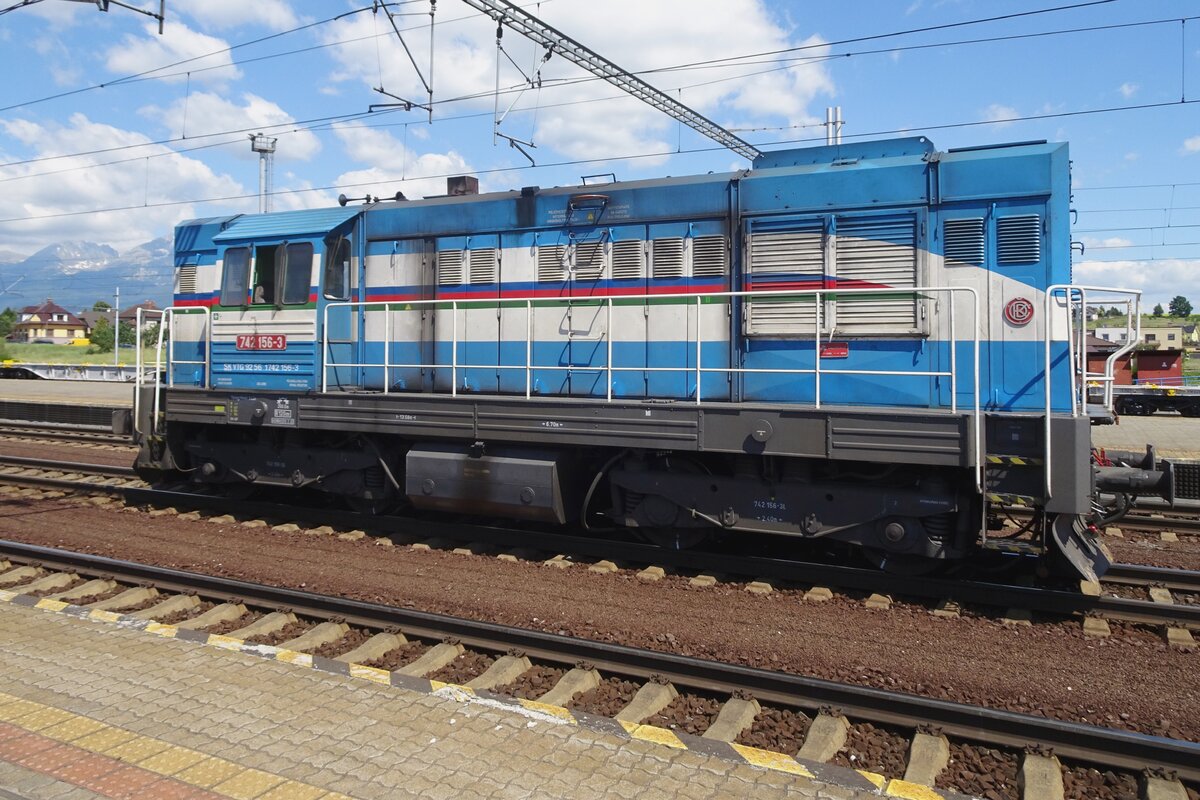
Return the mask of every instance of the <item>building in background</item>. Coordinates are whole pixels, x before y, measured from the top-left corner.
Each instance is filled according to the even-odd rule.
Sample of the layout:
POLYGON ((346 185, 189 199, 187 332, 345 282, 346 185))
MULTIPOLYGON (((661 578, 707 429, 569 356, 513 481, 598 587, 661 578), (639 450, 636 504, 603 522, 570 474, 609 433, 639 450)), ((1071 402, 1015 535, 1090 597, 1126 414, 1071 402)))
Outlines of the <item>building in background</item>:
POLYGON ((20 310, 18 320, 8 338, 15 342, 67 344, 86 337, 86 325, 79 317, 54 303, 50 298, 38 306, 28 306, 20 310))

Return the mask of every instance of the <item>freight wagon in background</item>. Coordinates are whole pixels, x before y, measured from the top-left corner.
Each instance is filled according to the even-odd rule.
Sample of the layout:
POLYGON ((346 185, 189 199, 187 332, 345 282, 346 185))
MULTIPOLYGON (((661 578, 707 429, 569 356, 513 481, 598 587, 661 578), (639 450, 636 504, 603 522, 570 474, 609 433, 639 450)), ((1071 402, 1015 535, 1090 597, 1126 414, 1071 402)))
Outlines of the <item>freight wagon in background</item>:
MULTIPOLYGON (((1179 349, 1137 349, 1125 352, 1114 358, 1113 384, 1111 401, 1113 409, 1117 415, 1145 416, 1160 412, 1175 412, 1188 417, 1200 417, 1200 379, 1183 374, 1188 353, 1179 349)), ((1117 344, 1092 336, 1088 336, 1088 371, 1101 374, 1110 355, 1122 348, 1117 344)), ((1102 403, 1104 394, 1102 385, 1092 381, 1089 385, 1089 394, 1094 402, 1102 403)), ((1111 418, 1101 418, 1100 422, 1110 422, 1111 418)))
POLYGON ((177 227, 175 305, 166 312, 165 380, 140 385, 134 420, 143 472, 228 487, 287 486, 342 495, 355 508, 383 512, 403 505, 520 520, 532 525, 625 526, 667 546, 687 546, 708 537, 766 534, 860 551, 887 569, 917 570, 1002 553, 1028 553, 1091 578, 1108 564, 1091 528, 1102 487, 1118 493, 1115 514, 1139 491, 1170 495, 1169 465, 1094 466, 1085 379, 1111 384, 1111 372, 1088 374, 1080 324, 1092 302, 1138 302, 1138 293, 1070 286, 1068 146, 1036 142, 941 151, 922 137, 764 153, 742 172, 474 195, 471 180, 452 181, 447 196, 318 210, 194 220, 177 227), (1034 519, 1015 535, 998 537, 999 516, 1010 503, 1031 506, 1034 519))

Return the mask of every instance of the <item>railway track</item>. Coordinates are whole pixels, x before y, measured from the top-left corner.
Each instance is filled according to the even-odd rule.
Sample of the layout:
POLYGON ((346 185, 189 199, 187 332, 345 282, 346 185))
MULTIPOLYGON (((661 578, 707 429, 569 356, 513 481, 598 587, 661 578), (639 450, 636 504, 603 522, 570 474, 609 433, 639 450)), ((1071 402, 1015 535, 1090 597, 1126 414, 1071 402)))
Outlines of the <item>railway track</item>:
MULTIPOLYGON (((1165 628, 1186 645, 1189 629, 1200 630, 1200 603, 1174 603, 1169 596, 1146 600, 1000 582, 888 574, 872 567, 695 550, 674 551, 631 540, 626 536, 585 536, 439 519, 365 515, 340 509, 300 508, 294 505, 200 494, 169 487, 149 487, 128 468, 0 456, 0 482, 64 490, 83 490, 121 496, 129 504, 186 509, 244 519, 268 519, 282 522, 301 521, 307 526, 370 530, 373 534, 408 539, 440 542, 481 543, 500 550, 531 551, 647 567, 682 573, 717 574, 732 582, 750 581, 830 588, 846 592, 951 602, 956 605, 1038 613, 1060 618, 1066 616, 1093 617, 1165 628)), ((1111 583, 1188 592, 1200 591, 1200 573, 1116 564, 1111 583)))
POLYGON ((68 425, 30 422, 26 423, 0 422, 0 441, 16 439, 28 441, 63 442, 73 444, 89 444, 106 445, 130 450, 134 449, 128 436, 114 434, 102 427, 90 425, 68 425))
MULTIPOLYGON (((603 680, 631 681, 639 688, 615 716, 629 730, 650 719, 680 693, 725 698, 707 743, 732 742, 753 723, 762 706, 786 709, 813 719, 798 755, 805 761, 827 762, 844 743, 849 721, 909 732, 913 754, 943 735, 952 741, 1018 752, 1032 744, 1052 748, 1057 757, 1097 767, 1138 773, 1144 769, 1169 770, 1183 781, 1200 782, 1200 744, 986 708, 535 631, 468 620, 7 541, 0 541, 0 585, 13 592, 41 590, 44 596, 64 601, 83 600, 96 609, 142 608, 133 615, 145 621, 173 613, 184 638, 207 639, 200 626, 178 618, 180 608, 209 605, 204 614, 212 621, 247 619, 248 609, 259 614, 247 627, 228 629, 221 646, 231 647, 230 639, 256 639, 287 628, 287 640, 274 642, 279 648, 310 652, 323 642, 337 641, 351 625, 370 637, 342 657, 311 657, 316 667, 346 673, 352 661, 377 659, 407 640, 431 643, 420 656, 390 671, 387 682, 412 687, 414 680, 425 680, 468 652, 486 654, 490 664, 464 684, 479 693, 518 683, 522 674, 543 666, 561 675, 537 701, 560 707, 603 680)), ((892 776, 933 780, 937 775, 892 776)))

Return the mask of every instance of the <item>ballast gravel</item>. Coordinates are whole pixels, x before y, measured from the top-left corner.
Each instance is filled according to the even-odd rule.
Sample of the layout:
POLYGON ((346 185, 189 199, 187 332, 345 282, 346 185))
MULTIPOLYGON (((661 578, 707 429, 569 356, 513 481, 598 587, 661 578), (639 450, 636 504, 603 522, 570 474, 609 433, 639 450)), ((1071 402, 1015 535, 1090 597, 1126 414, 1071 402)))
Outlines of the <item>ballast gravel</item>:
POLYGON ((697 589, 684 577, 670 576, 653 583, 639 582, 631 571, 605 574, 440 551, 377 546, 370 537, 359 540, 215 524, 88 505, 81 499, 34 500, 0 497, 0 537, 238 579, 634 646, 1063 719, 1200 741, 1200 653, 1171 649, 1156 630, 1116 626, 1110 639, 1084 638, 1078 620, 1008 627, 993 616, 934 617, 924 605, 896 601, 889 611, 869 611, 858 601, 838 595, 826 603, 803 602, 803 587, 754 596, 731 584, 697 589))

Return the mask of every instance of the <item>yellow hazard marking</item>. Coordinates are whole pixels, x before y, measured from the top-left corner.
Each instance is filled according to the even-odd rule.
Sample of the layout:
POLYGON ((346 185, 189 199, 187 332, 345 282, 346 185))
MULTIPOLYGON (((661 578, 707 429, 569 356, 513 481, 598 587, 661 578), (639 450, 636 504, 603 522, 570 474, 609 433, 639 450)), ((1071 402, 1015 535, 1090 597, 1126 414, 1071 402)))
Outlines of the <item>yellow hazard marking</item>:
POLYGON ((328 796, 324 789, 292 781, 287 781, 260 796, 257 800, 314 800, 328 796))
POLYGON ((70 603, 56 600, 52 600, 48 598, 41 598, 35 605, 36 608, 44 610, 55 611, 59 611, 67 607, 70 603))
POLYGON ((178 628, 171 625, 166 625, 156 622, 151 622, 145 627, 145 631, 169 638, 174 638, 177 634, 178 628))
POLYGON ((229 650, 240 650, 245 644, 244 640, 239 639, 228 636, 214 634, 209 636, 207 642, 210 645, 229 650))
POLYGON ((433 680, 430 680, 431 690, 436 692, 444 688, 449 688, 453 690, 471 695, 475 694, 474 690, 469 687, 462 685, 433 680))
POLYGON ((943 794, 930 787, 898 779, 893 779, 887 785, 885 792, 889 797, 903 798, 903 800, 944 800, 943 794))
POLYGON ((882 775, 865 770, 856 770, 859 774, 876 786, 877 789, 883 789, 888 780, 882 775))
POLYGON ((311 654, 296 651, 280 649, 275 655, 275 659, 282 662, 305 667, 311 667, 313 662, 313 658, 311 654))
POLYGON ((785 754, 742 745, 732 742, 730 746, 751 764, 760 767, 789 773, 809 778, 814 777, 811 772, 793 758, 785 754))
POLYGON ((88 618, 95 621, 108 622, 118 622, 122 617, 122 615, 116 612, 100 610, 93 610, 88 613, 88 618))
POLYGON ((573 724, 577 724, 575 719, 569 710, 564 707, 539 702, 533 700, 520 699, 519 704, 524 708, 556 717, 573 724))
POLYGON ((9 602, 18 595, 14 592, 6 590, 0 590, 0 601, 9 602))
POLYGON ((105 728, 94 732, 72 742, 74 746, 97 753, 106 754, 113 748, 138 738, 131 732, 105 726, 105 728))
POLYGON ((36 732, 71 719, 72 715, 67 712, 37 704, 32 704, 36 709, 10 721, 13 724, 32 732, 36 732))
POLYGON ((212 791, 241 800, 253 800, 268 790, 284 782, 285 779, 279 776, 253 769, 245 769, 239 774, 213 787, 212 791))
POLYGON ((104 755, 136 765, 142 761, 166 750, 169 745, 164 742, 135 735, 134 739, 104 751, 104 755))
POLYGON ((678 749, 687 749, 686 745, 680 740, 676 734, 668 729, 620 720, 620 724, 632 738, 659 744, 678 749))
POLYGON ((137 765, 141 768, 167 776, 172 776, 201 761, 207 757, 203 754, 180 746, 169 745, 166 749, 139 761, 137 765))
POLYGON ((71 742, 82 737, 105 729, 107 726, 97 721, 84 717, 74 717, 39 731, 40 735, 46 736, 62 742, 71 742))
POLYGON ((355 663, 349 664, 349 673, 351 677, 362 679, 385 685, 390 685, 390 672, 386 670, 355 663))
POLYGON ((183 770, 174 776, 176 779, 201 788, 209 789, 243 771, 243 767, 211 756, 183 770))

